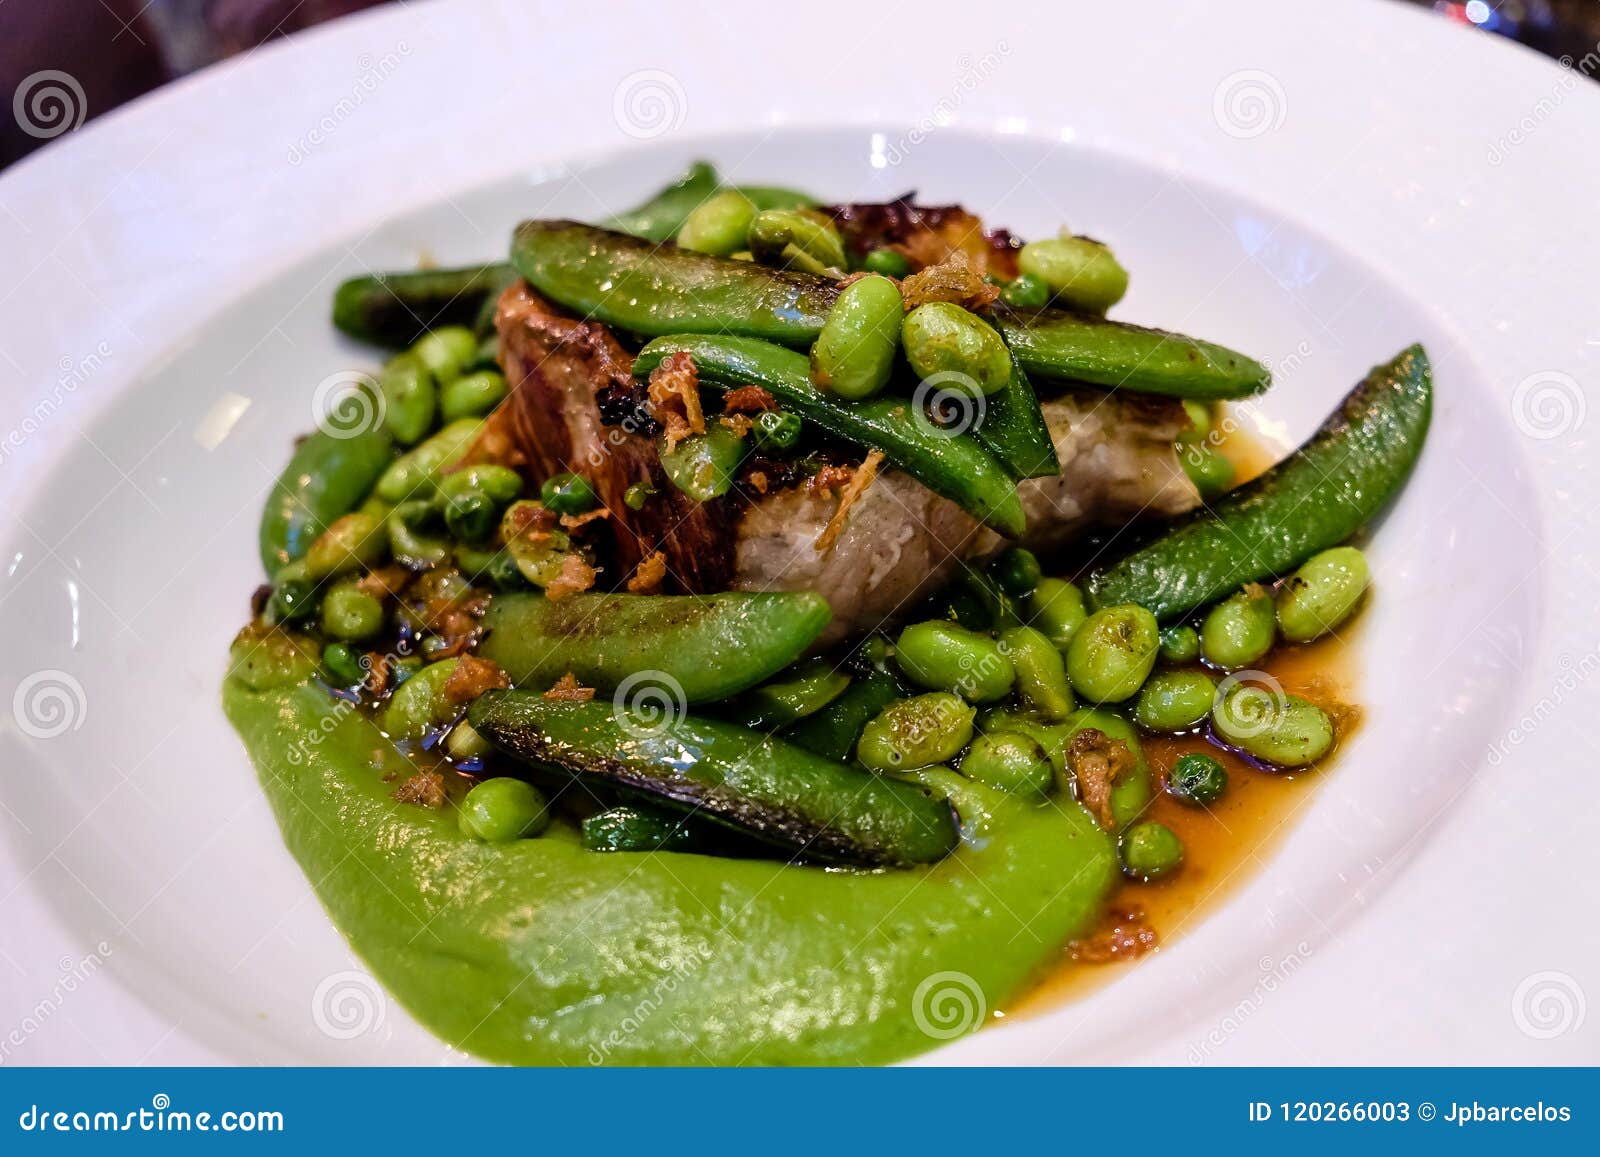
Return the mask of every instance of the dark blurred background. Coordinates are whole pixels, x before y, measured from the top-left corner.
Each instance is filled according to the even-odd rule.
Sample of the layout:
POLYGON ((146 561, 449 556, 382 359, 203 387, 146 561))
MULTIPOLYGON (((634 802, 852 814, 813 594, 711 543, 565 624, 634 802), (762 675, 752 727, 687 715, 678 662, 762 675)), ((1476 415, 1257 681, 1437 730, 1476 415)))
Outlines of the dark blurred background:
MULTIPOLYGON (((247 53, 263 43, 386 0, 0 0, 0 96, 10 100, 9 115, 0 115, 0 169, 48 141, 169 80, 229 56, 247 53)), ((1516 39, 1550 56, 1583 59, 1600 41, 1600 3, 1592 0, 1396 0, 1421 4, 1447 19, 1516 39)))

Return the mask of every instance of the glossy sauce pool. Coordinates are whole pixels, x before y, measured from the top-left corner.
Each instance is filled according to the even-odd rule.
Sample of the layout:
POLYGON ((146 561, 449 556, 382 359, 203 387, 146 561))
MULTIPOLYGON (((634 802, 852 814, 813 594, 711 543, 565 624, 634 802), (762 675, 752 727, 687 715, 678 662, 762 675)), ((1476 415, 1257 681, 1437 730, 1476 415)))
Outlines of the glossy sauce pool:
MULTIPOLYGON (((1179 836, 1185 847, 1185 860, 1175 875, 1155 883, 1122 882, 1113 892, 1100 925, 1090 936, 1063 947, 1035 984, 999 1012, 1012 1019, 1042 1013, 1117 979, 1138 956, 1165 948, 1267 862, 1276 845, 1312 801, 1318 781, 1337 772, 1338 747, 1315 766, 1295 772, 1263 772, 1244 758, 1210 744, 1202 733, 1175 737, 1141 736, 1156 788, 1155 799, 1141 818, 1165 824, 1179 836), (1229 776, 1226 794, 1208 809, 1180 805, 1160 788, 1179 756, 1201 751, 1221 761, 1229 776)), ((1279 681, 1285 692, 1309 698, 1334 716, 1340 746, 1359 724, 1356 662, 1361 624, 1359 615, 1335 634, 1304 646, 1277 646, 1260 667, 1279 681)), ((1219 440, 1219 450, 1232 461, 1241 482, 1263 472, 1276 458, 1268 448, 1236 432, 1219 440)))

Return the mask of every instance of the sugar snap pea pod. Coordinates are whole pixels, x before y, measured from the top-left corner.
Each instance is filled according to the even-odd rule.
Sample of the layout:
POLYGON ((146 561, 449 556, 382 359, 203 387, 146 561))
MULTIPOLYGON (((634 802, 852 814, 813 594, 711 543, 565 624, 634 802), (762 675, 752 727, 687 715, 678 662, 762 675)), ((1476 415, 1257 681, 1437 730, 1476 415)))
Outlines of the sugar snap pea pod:
POLYGON ((588 850, 602 852, 642 852, 657 851, 690 852, 711 850, 721 834, 714 826, 680 814, 642 806, 622 805, 588 816, 581 825, 581 844, 588 850))
POLYGON ((549 701, 536 691, 489 691, 474 703, 468 716, 474 728, 507 753, 621 789, 663 807, 682 809, 807 858, 872 867, 936 862, 957 846, 958 834, 952 809, 916 787, 822 758, 793 745, 737 725, 684 714, 650 722, 617 709, 611 701, 549 701))
POLYGON ((331 523, 360 505, 393 458, 393 442, 385 431, 376 428, 344 438, 320 429, 301 441, 274 485, 263 510, 258 536, 260 557, 269 578, 288 562, 301 558, 331 523))
POLYGON ((1274 468, 1121 559, 1094 570, 1086 582, 1092 604, 1100 606, 1132 602, 1146 607, 1164 621, 1171 621, 1244 585, 1287 573, 1322 550, 1342 542, 1374 516, 1401 488, 1422 449, 1431 417, 1432 385, 1429 357, 1420 345, 1414 345, 1386 364, 1377 367, 1345 399, 1308 441, 1274 468))
POLYGON ((1035 392, 1022 366, 1013 353, 1011 374, 1006 384, 986 398, 982 419, 973 426, 972 435, 1002 462, 1016 478, 1052 477, 1060 474, 1061 466, 1049 428, 1040 409, 1035 392))
POLYGON ((1221 399, 1245 397, 1260 392, 1270 384, 1269 369, 1245 355, 1216 344, 1178 334, 1109 320, 1098 316, 1054 309, 1025 311, 996 306, 996 325, 1026 370, 1039 378, 1071 381, 1185 398, 1221 399))
POLYGON ((348 279, 335 290, 332 319, 336 327, 351 337, 382 346, 402 347, 411 345, 431 329, 454 325, 474 326, 486 301, 496 298, 517 275, 508 264, 498 263, 447 269, 432 269, 369 275, 348 279))
POLYGON ((812 592, 729 592, 704 596, 653 596, 583 593, 552 601, 533 593, 495 594, 482 622, 488 632, 477 653, 499 664, 518 685, 544 690, 570 670, 581 684, 608 693, 624 687, 642 696, 657 694, 688 704, 722 699, 758 684, 798 660, 824 629, 831 615, 825 599, 812 592))
POLYGON ((841 440, 882 451, 888 463, 957 504, 1002 535, 1017 537, 1026 524, 1014 481, 996 459, 974 440, 939 429, 907 400, 883 397, 850 403, 831 398, 811 385, 807 356, 770 343, 741 337, 688 335, 655 339, 642 348, 633 366, 636 374, 645 377, 670 353, 690 353, 702 380, 728 386, 761 385, 785 407, 841 440))
POLYGON ((875 669, 855 678, 846 690, 820 710, 787 729, 784 734, 786 740, 823 757, 848 761, 866 725, 891 703, 906 693, 894 676, 875 669))
POLYGON ((792 724, 823 709, 847 689, 852 680, 848 672, 838 669, 827 657, 817 656, 745 693, 728 706, 727 717, 750 727, 770 730, 792 724))
MULTIPOLYGON (((607 228, 630 234, 659 244, 671 240, 694 210, 712 195, 729 187, 721 184, 713 166, 701 160, 693 164, 685 175, 636 208, 611 218, 605 223, 607 228)), ((808 194, 791 189, 772 186, 736 186, 736 190, 753 203, 758 210, 806 207, 817 203, 808 194)))

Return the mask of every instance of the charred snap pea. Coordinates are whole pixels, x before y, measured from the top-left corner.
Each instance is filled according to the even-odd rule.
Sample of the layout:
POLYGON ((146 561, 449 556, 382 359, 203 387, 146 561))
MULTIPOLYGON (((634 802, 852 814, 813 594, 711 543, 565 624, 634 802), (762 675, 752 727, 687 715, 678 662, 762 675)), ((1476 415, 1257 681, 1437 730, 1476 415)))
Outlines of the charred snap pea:
POLYGON ((949 622, 929 621, 910 625, 903 629, 896 642, 895 657, 900 668, 913 683, 924 688, 955 692, 971 702, 991 702, 1004 697, 1011 691, 1015 678, 1014 666, 1001 645, 991 638, 949 622))
POLYGON ((1322 709, 1307 700, 1251 684, 1238 684, 1217 702, 1212 713, 1212 729, 1221 740, 1268 764, 1288 768, 1306 766, 1323 757, 1332 747, 1335 735, 1332 721, 1322 709))
POLYGON ((1201 655, 1207 662, 1224 670, 1235 670, 1249 666, 1266 655, 1275 641, 1275 620, 1273 599, 1259 585, 1250 584, 1212 609, 1203 620, 1200 635, 1201 655))
POLYGON ((1308 642, 1337 628, 1353 612, 1369 582, 1369 568, 1362 553, 1353 547, 1336 547, 1315 555, 1286 580, 1276 598, 1276 613, 1278 625, 1285 639, 1293 643, 1308 642))
POLYGON ((1073 636, 1066 654, 1066 668, 1074 690, 1085 698, 1097 703, 1118 702, 1128 699, 1138 692, 1153 668, 1159 647, 1159 630, 1154 616, 1142 606, 1127 604, 1099 610, 1089 616, 1073 636))
POLYGON ((437 388, 434 376, 420 358, 407 351, 391 359, 384 367, 379 377, 379 384, 384 401, 384 426, 395 440, 403 445, 411 445, 427 434, 433 425, 437 410, 437 388))
POLYGON ((848 400, 858 400, 878 394, 889 381, 898 347, 904 309, 898 285, 886 277, 870 276, 857 280, 844 289, 830 311, 819 338, 810 351, 812 378, 818 387, 848 400))
POLYGON ((934 380, 942 388, 975 396, 994 394, 1008 384, 1012 371, 1011 355, 1000 335, 978 316, 950 302, 932 302, 919 306, 904 315, 900 337, 907 359, 914 371, 925 381, 934 380))
POLYGON ((1088 616, 1082 591, 1071 582, 1054 578, 1042 578, 1027 601, 1024 612, 1026 622, 1045 635, 1058 649, 1065 650, 1088 616))
POLYGON ((1002 535, 1017 537, 1026 525, 1014 481, 989 453, 970 439, 942 432, 905 400, 884 397, 848 404, 818 392, 810 381, 806 356, 763 341, 727 336, 684 336, 652 340, 639 352, 634 365, 635 375, 646 376, 668 355, 682 351, 691 354, 702 381, 731 387, 749 384, 763 386, 784 407, 836 437, 861 447, 881 449, 889 465, 910 475, 932 490, 956 503, 1002 535))
POLYGON ((1348 538, 1398 493, 1421 451, 1431 416, 1432 382, 1428 358, 1419 345, 1375 370, 1347 396, 1314 436, 1284 462, 1120 560, 1098 568, 1087 581, 1094 605, 1135 602, 1148 608, 1162 620, 1173 620, 1246 584, 1286 574, 1316 554, 1348 538))
POLYGON ((780 454, 795 447, 799 441, 802 430, 802 421, 796 414, 780 410, 769 410, 758 414, 753 421, 752 429, 756 448, 764 452, 780 454))
POLYGON ((1140 691, 1133 710, 1133 718, 1144 730, 1156 733, 1174 733, 1189 730, 1204 722, 1210 713, 1215 695, 1215 686, 1210 678, 1202 672, 1189 670, 1164 672, 1153 675, 1140 691))
POLYGON ((490 842, 502 842, 539 836, 549 824, 549 802, 536 787, 522 780, 509 777, 487 779, 473 787, 463 799, 458 812, 458 825, 463 835, 490 842))
POLYGON ((904 693, 896 679, 883 671, 871 670, 854 678, 847 689, 820 710, 806 717, 785 732, 788 741, 826 758, 843 761, 850 758, 867 723, 904 693))
POLYGON ((505 378, 496 369, 481 369, 474 372, 467 373, 444 386, 439 395, 439 409, 442 420, 450 424, 461 419, 482 417, 495 408, 509 393, 505 378))
POLYGON ((687 852, 714 850, 721 834, 713 825, 696 821, 693 817, 640 806, 625 805, 608 809, 585 818, 581 827, 581 844, 588 850, 600 852, 650 852, 654 851, 687 852))
POLYGON ((960 773, 985 785, 1009 792, 1042 796, 1048 793, 1054 781, 1053 766, 1045 751, 1035 739, 1018 732, 995 731, 983 734, 974 739, 959 765, 960 773))
POLYGON ((696 502, 705 502, 724 495, 733 485, 735 473, 747 449, 747 442, 731 429, 720 425, 711 425, 704 434, 688 436, 669 450, 662 440, 659 457, 662 468, 669 480, 681 491, 696 502))
POLYGON ((1025 244, 1018 255, 1018 267, 1022 274, 1043 281, 1054 299, 1070 308, 1102 314, 1125 295, 1129 276, 1106 245, 1085 237, 1065 235, 1025 244))
POLYGON ((260 557, 269 578, 290 561, 299 559, 333 521, 358 507, 390 464, 394 445, 386 432, 371 429, 344 438, 320 429, 300 442, 267 498, 259 529, 260 557))
POLYGON ((375 494, 386 501, 398 503, 411 499, 428 499, 432 497, 443 471, 463 456, 481 431, 482 421, 474 419, 462 419, 450 424, 388 465, 377 482, 375 494))
POLYGON ((1063 721, 1074 709, 1074 700, 1061 653, 1046 635, 1032 627, 1014 627, 1000 634, 1000 644, 1015 669, 1017 692, 1025 705, 1049 723, 1063 721))
POLYGON ((676 236, 676 242, 681 248, 725 257, 747 248, 750 226, 758 211, 753 201, 737 190, 727 189, 713 195, 694 208, 685 219, 676 236))
POLYGON ((842 277, 847 263, 842 239, 838 229, 827 214, 812 209, 771 209, 758 212, 750 222, 747 247, 756 259, 767 264, 833 277, 842 277))
MULTIPOLYGON (((641 205, 607 221, 608 227, 658 244, 671 240, 683 227, 691 213, 706 200, 725 187, 721 184, 714 167, 705 162, 696 162, 682 178, 663 189, 641 205)), ((739 186, 734 189, 760 209, 805 207, 815 203, 806 193, 786 188, 767 186, 739 186)))
POLYGON ((815 657, 746 692, 729 706, 731 719, 753 728, 768 729, 785 727, 818 712, 840 696, 851 684, 851 676, 824 657, 815 657))
POLYGON ((797 661, 821 633, 831 616, 826 601, 815 593, 726 593, 703 596, 654 596, 583 593, 552 601, 533 593, 495 594, 483 620, 487 633, 477 653, 499 664, 516 684, 543 690, 571 671, 581 685, 609 694, 621 688, 648 700, 699 703, 725 698, 759 684, 797 661))
POLYGON ((951 809, 916 787, 821 758, 793 745, 732 724, 685 715, 658 720, 656 726, 617 709, 610 701, 562 702, 547 700, 539 692, 489 691, 473 704, 468 717, 473 726, 504 752, 541 765, 555 765, 575 775, 645 797, 655 805, 688 811, 807 858, 869 866, 885 866, 933 862, 953 850, 959 838, 951 809))
POLYGON ((856 758, 866 768, 879 772, 907 771, 944 762, 958 754, 972 738, 976 710, 957 695, 947 692, 932 692, 892 703, 866 724, 858 743, 856 758))
POLYGON ((492 301, 517 275, 508 264, 499 263, 450 269, 424 270, 363 276, 344 281, 335 292, 332 321, 339 330, 359 340, 390 347, 404 347, 412 344, 434 327, 473 324, 486 302, 492 301))

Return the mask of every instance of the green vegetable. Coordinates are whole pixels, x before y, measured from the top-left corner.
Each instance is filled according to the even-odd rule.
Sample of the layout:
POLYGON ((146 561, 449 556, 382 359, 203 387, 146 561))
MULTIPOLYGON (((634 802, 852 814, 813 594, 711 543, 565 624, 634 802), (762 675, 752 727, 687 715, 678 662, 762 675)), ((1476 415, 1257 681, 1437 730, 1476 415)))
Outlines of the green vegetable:
POLYGON ((1194 627, 1184 624, 1180 624, 1163 628, 1160 633, 1160 657, 1162 661, 1176 665, 1190 664, 1196 661, 1200 654, 1200 639, 1198 631, 1194 627))
POLYGON ((1273 600, 1259 585, 1250 584, 1213 608, 1203 620, 1200 632, 1201 652, 1207 662, 1224 670, 1236 670, 1250 666, 1269 652, 1275 640, 1275 621, 1273 600))
POLYGON ((1136 601, 1164 620, 1176 619, 1245 585, 1287 573, 1317 553, 1344 540, 1367 522, 1399 491, 1421 451, 1431 415, 1432 384, 1428 357, 1420 346, 1413 346, 1388 364, 1376 368, 1342 403, 1313 437, 1284 462, 1120 560, 1098 567, 1087 583, 1094 606, 1136 601))
POLYGON ((1056 477, 1062 469, 1050 430, 1033 389, 1022 367, 1013 356, 1011 376, 1000 389, 985 399, 980 417, 972 426, 972 436, 995 455, 1015 478, 1056 477))
POLYGON ((696 502, 706 502, 725 494, 733 485, 735 473, 747 449, 746 441, 728 427, 710 424, 704 434, 689 436, 670 449, 662 441, 659 457, 662 468, 669 480, 681 491, 696 502))
POLYGON ((1212 711, 1212 727, 1217 736, 1225 742, 1267 763, 1286 768, 1306 766, 1321 758, 1333 747, 1334 735, 1333 722, 1322 709, 1298 696, 1282 694, 1254 684, 1238 684, 1222 697, 1212 711))
POLYGON ((904 315, 900 336, 907 360, 923 381, 934 378, 941 387, 973 396, 994 394, 1008 384, 1012 373, 1012 360, 1005 343, 997 332, 976 315, 951 302, 931 302, 916 307, 904 315))
POLYGON ((415 443, 432 429, 437 409, 437 389, 434 377, 425 364, 411 351, 394 356, 385 366, 378 379, 384 402, 384 427, 395 440, 403 445, 415 443))
POLYGON ((273 486, 263 510, 258 534, 260 558, 267 575, 272 578, 284 565, 303 556, 318 537, 335 520, 359 507, 392 459, 392 443, 387 433, 374 429, 343 438, 320 429, 301 441, 273 486))
POLYGON ((324 596, 321 607, 321 626, 324 634, 338 640, 355 641, 371 638, 382 629, 385 619, 383 605, 377 598, 360 590, 352 580, 346 580, 333 585, 324 596))
POLYGON ((676 236, 676 245, 689 250, 726 257, 746 248, 751 224, 758 211, 753 201, 735 189, 727 189, 713 195, 694 208, 685 219, 676 236))
POLYGON ((532 593, 495 594, 482 621, 487 633, 477 653, 499 664, 516 684, 543 690, 570 670, 581 684, 608 694, 624 686, 644 697, 693 703, 722 699, 759 684, 798 660, 823 631, 831 615, 822 596, 808 592, 728 592, 704 596, 682 596, 579 593, 554 602, 532 593))
POLYGON ((837 669, 825 657, 815 657, 744 693, 731 705, 732 718, 746 726, 763 730, 785 727, 821 710, 845 691, 851 683, 850 674, 837 669))
POLYGON ((1038 309, 1048 305, 1051 297, 1051 287, 1041 278, 1024 272, 1004 287, 1001 292, 1001 300, 1014 307, 1024 309, 1038 309))
POLYGON ((903 399, 884 397, 849 404, 819 393, 811 383, 805 356, 765 342, 733 337, 689 336, 658 339, 647 344, 635 359, 634 373, 646 377, 668 355, 682 351, 691 354, 702 380, 729 386, 761 385, 785 407, 844 441, 883 451, 888 464, 907 473, 938 494, 948 498, 1003 535, 1017 537, 1025 523, 1015 484, 998 462, 972 440, 940 431, 903 399))
POLYGON ((1201 724, 1210 713, 1215 694, 1215 684, 1203 672, 1188 670, 1163 672, 1151 676, 1139 693, 1133 711, 1133 719, 1146 730, 1157 733, 1175 733, 1189 730, 1201 724))
POLYGON ((611 808, 587 817, 581 825, 581 844, 587 850, 601 852, 649 852, 654 851, 689 852, 714 850, 718 834, 712 825, 700 823, 690 817, 645 807, 626 805, 611 808))
POLYGON ((1182 842, 1168 827, 1156 822, 1143 822, 1128 828, 1119 840, 1119 852, 1125 874, 1134 879, 1148 881, 1168 875, 1180 866, 1184 853, 1182 842))
POLYGON ((543 794, 536 788, 522 780, 508 777, 487 779, 473 787, 462 800, 457 821, 463 835, 493 843, 536 837, 549 825, 548 804, 543 794))
POLYGON ((453 760, 461 762, 482 759, 493 751, 492 745, 472 728, 469 722, 461 718, 450 730, 445 741, 446 751, 453 760))
POLYGON ((1073 635, 1066 654, 1066 668, 1074 690, 1085 698, 1098 703, 1119 702, 1135 695, 1153 669, 1159 646, 1158 628, 1155 618, 1145 608, 1132 604, 1104 608, 1091 614, 1073 635))
POLYGON ((427 499, 432 497, 442 472, 465 454, 482 429, 482 421, 474 419, 462 419, 449 424, 420 444, 390 463, 377 480, 376 494, 385 501, 399 503, 411 499, 427 499))
POLYGON ((1189 429, 1179 434, 1177 441, 1182 445, 1202 444, 1206 441, 1213 428, 1213 416, 1211 404, 1193 399, 1183 399, 1181 405, 1190 424, 1189 429))
POLYGON ((444 476, 438 483, 439 495, 448 500, 470 492, 481 493, 498 505, 511 502, 520 495, 523 483, 520 475, 511 468, 495 464, 476 464, 452 472, 444 476))
POLYGON ((302 623, 309 620, 318 609, 320 592, 319 583, 307 576, 303 560, 297 560, 282 567, 274 579, 271 593, 264 608, 264 617, 270 625, 302 623))
POLYGON ((361 664, 359 655, 344 643, 331 643, 324 647, 322 653, 322 664, 330 676, 335 686, 346 688, 355 687, 364 682, 368 670, 361 664))
POLYGON ((1179 461, 1186 474, 1196 487, 1204 501, 1208 502, 1224 494, 1234 481, 1234 468, 1229 460, 1205 444, 1177 445, 1179 461))
POLYGON ((1085 237, 1067 235, 1025 244, 1018 255, 1018 267, 1022 274, 1034 277, 1045 283, 1056 300, 1071 308, 1101 314, 1121 300, 1127 290, 1128 274, 1106 245, 1085 237))
POLYGON ((889 380, 897 353, 904 310, 898 286, 885 276, 867 276, 855 281, 840 293, 811 352, 811 379, 819 388, 847 400, 861 400, 881 392, 889 380))
MULTIPOLYGON (((608 221, 607 227, 660 244, 669 241, 680 231, 695 208, 723 188, 713 167, 705 162, 696 162, 682 178, 660 191, 643 204, 608 221)), ((815 202, 806 194, 786 188, 759 186, 739 186, 735 190, 759 208, 791 208, 811 205, 815 202)))
POLYGON ((447 659, 429 665, 403 682, 392 694, 380 716, 382 728, 394 741, 423 739, 428 732, 445 726, 460 713, 460 708, 445 697, 443 688, 458 664, 457 659, 447 659))
POLYGON ((311 545, 301 561, 301 574, 313 581, 344 574, 375 565, 382 560, 385 547, 384 518, 376 513, 365 510, 358 510, 337 518, 311 545))
POLYGON ((752 430, 756 449, 768 453, 780 453, 794 448, 799 441, 802 430, 802 420, 795 414, 780 410, 768 410, 758 414, 753 420, 752 430))
POLYGON ((415 342, 410 351, 427 369, 438 383, 447 384, 457 379, 465 367, 477 358, 478 340, 472 330, 464 326, 448 326, 432 330, 415 342))
POLYGON ((856 758, 865 768, 882 772, 911 770, 944 762, 954 757, 972 738, 976 710, 956 695, 946 692, 933 692, 893 702, 866 724, 857 745, 856 758))
POLYGON ((911 271, 911 264, 904 255, 893 249, 882 247, 868 252, 862 259, 861 267, 863 271, 900 279, 909 275, 911 271))
POLYGON ((636 483, 629 486, 624 494, 624 504, 628 509, 636 511, 641 510, 652 496, 657 493, 653 487, 645 483, 636 483))
POLYGON ((1012 547, 1003 551, 990 563, 990 571, 1004 592, 1016 598, 1026 598, 1039 586, 1042 576, 1042 571, 1037 557, 1026 548, 1012 547))
POLYGON ((1336 547, 1316 554, 1285 581, 1276 598, 1277 623, 1285 639, 1293 643, 1308 642, 1337 628, 1353 612, 1369 582, 1369 569, 1363 553, 1352 547, 1336 547))
POLYGON ((337 328, 355 339, 393 348, 409 346, 435 326, 472 325, 487 302, 492 302, 517 275, 508 264, 500 263, 459 268, 415 271, 361 276, 344 281, 335 292, 331 319, 337 328))
POLYGON ((451 535, 459 541, 467 543, 483 543, 493 534, 499 521, 500 513, 498 506, 490 497, 480 491, 469 490, 445 500, 443 508, 444 522, 451 535))
POLYGON ((541 487, 540 499, 544 506, 558 514, 580 515, 592 510, 599 500, 587 479, 576 473, 560 473, 547 478, 541 487))
POLYGON ((1027 735, 1015 732, 995 731, 976 736, 958 766, 961 773, 985 785, 1009 792, 1042 796, 1048 793, 1053 783, 1054 774, 1051 761, 1039 743, 1027 735))
POLYGON ((999 643, 1015 669, 1017 691, 1023 703, 1047 722, 1058 722, 1065 719, 1074 708, 1074 700, 1061 653, 1047 635, 1031 627, 1015 627, 1002 632, 999 643))
POLYGON ((1071 582, 1054 578, 1042 578, 1026 602, 1024 614, 1026 622, 1045 635, 1058 649, 1065 650, 1088 616, 1082 591, 1071 582))
POLYGON ((1166 786, 1168 793, 1180 802, 1193 807, 1204 807, 1216 802, 1225 793, 1227 786, 1227 774, 1221 763, 1212 756, 1201 753, 1189 753, 1179 757, 1170 774, 1166 786))
POLYGON ((477 418, 489 414, 509 393, 505 378, 496 369, 481 369, 463 375, 443 387, 439 396, 440 417, 448 424, 465 418, 477 418))
POLYGON ((441 564, 451 555, 452 549, 450 540, 438 532, 443 521, 441 513, 431 502, 418 499, 398 504, 385 522, 391 552, 397 561, 414 568, 423 569, 441 564))
POLYGON ((831 218, 819 211, 803 208, 764 210, 756 214, 749 226, 747 246, 756 259, 765 263, 815 274, 842 277, 847 262, 841 237, 831 218))
POLYGON ((1067 760, 1067 747, 1080 732, 1091 729, 1101 732, 1108 739, 1125 745, 1133 759, 1111 786, 1109 803, 1115 829, 1120 829, 1139 817, 1149 805, 1154 793, 1152 777, 1135 727, 1119 714, 1095 708, 1079 708, 1060 724, 1049 724, 1030 714, 1004 709, 990 710, 981 722, 984 734, 1016 731, 1035 739, 1050 758, 1065 792, 1075 791, 1067 760))
POLYGON ((903 692, 897 680, 890 674, 874 669, 854 678, 846 690, 817 712, 803 719, 785 732, 786 740, 826 758, 843 761, 850 758, 866 725, 891 703, 902 696, 903 692))
POLYGON ((914 684, 931 690, 952 691, 973 702, 989 702, 1005 697, 1010 691, 1015 679, 1015 668, 1001 645, 987 636, 945 621, 927 621, 909 625, 902 630, 895 644, 895 658, 900 668, 914 684))
POLYGON ((685 809, 787 850, 821 860, 873 866, 904 865, 937 861, 954 849, 959 838, 949 805, 933 800, 916 787, 826 760, 795 746, 736 725, 686 715, 652 725, 605 702, 554 702, 535 692, 489 691, 474 702, 468 715, 473 726, 504 752, 541 765, 554 765, 586 779, 644 795, 657 805, 685 809))

